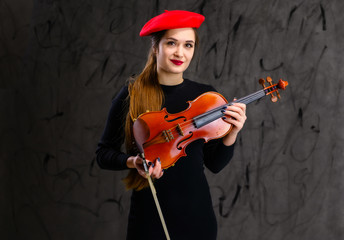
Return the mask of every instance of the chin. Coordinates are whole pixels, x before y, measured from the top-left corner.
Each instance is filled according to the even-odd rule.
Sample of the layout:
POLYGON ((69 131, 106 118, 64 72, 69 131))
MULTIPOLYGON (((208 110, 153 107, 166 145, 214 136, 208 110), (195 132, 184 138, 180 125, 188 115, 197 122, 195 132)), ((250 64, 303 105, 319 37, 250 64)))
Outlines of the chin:
POLYGON ((170 72, 173 73, 177 73, 175 74, 180 73, 184 73, 182 72, 186 71, 187 67, 183 67, 185 66, 181 67, 176 67, 170 68, 170 72))

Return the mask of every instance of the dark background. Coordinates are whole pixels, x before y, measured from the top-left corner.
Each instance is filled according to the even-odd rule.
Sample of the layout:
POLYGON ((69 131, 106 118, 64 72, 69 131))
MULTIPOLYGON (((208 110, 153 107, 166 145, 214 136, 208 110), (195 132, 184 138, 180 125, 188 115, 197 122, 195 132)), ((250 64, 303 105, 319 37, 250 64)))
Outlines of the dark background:
MULTIPOLYGON (((150 40, 138 36, 140 29, 147 20, 165 10, 182 9, 203 13, 207 17, 199 31, 201 42, 199 57, 188 70, 184 77, 215 86, 226 98, 241 97, 260 89, 258 78, 271 76, 275 82, 282 78, 291 84, 281 94, 282 100, 272 104, 267 97, 248 106, 248 119, 236 145, 235 156, 229 165, 217 175, 207 172, 219 228, 219 239, 262 240, 344 239, 343 149, 344 145, 343 108, 344 1, 338 0, 287 0, 241 0, 215 1, 185 0, 181 1, 133 0, 73 1, 59 0, 0 0, 0 137, 0 182, 1 188, 0 223, 1 239, 125 239, 130 192, 125 191, 121 180, 127 173, 100 170, 95 161, 95 149, 104 127, 111 101, 130 74, 139 73, 145 62, 150 40)), ((147 218, 147 227, 151 227, 147 218)))

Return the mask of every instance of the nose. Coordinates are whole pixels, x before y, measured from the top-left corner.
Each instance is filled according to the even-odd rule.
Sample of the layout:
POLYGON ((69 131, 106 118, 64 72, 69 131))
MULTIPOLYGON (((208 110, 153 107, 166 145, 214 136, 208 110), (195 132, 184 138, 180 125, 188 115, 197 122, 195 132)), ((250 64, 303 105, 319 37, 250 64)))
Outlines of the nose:
POLYGON ((176 57, 182 57, 183 55, 183 49, 181 45, 177 46, 174 54, 176 57))

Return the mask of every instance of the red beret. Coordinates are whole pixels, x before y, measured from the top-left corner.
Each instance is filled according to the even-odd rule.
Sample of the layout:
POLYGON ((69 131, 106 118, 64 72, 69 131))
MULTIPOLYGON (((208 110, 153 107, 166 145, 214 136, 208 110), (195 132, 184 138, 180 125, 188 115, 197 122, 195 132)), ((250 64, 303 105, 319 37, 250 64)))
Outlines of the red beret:
POLYGON ((165 10, 165 12, 153 18, 146 23, 143 27, 140 33, 140 36, 147 36, 152 33, 160 31, 169 29, 184 28, 197 28, 201 25, 205 18, 203 15, 197 13, 186 11, 181 10, 177 10, 169 11, 165 10))

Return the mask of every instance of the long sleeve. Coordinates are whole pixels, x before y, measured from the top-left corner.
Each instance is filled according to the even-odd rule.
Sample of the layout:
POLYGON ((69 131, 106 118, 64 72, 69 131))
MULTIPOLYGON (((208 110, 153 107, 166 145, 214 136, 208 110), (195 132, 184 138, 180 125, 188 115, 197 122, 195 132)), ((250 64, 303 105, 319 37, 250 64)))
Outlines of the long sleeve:
POLYGON ((105 169, 114 170, 120 170, 127 169, 126 160, 130 156, 121 151, 125 136, 124 133, 125 119, 128 109, 126 102, 126 98, 128 95, 128 90, 127 86, 124 86, 113 100, 109 113, 106 125, 102 136, 98 144, 98 147, 96 151, 96 158, 97 162, 101 168, 105 169))
MULTIPOLYGON (((204 153, 204 164, 210 171, 214 173, 218 173, 229 163, 233 156, 234 152, 234 144, 230 146, 223 145, 222 139, 218 139, 212 140, 205 144, 203 149, 204 153)), ((206 91, 213 91, 217 92, 217 90, 211 86, 210 87, 209 85, 210 89, 206 91)))
POLYGON ((211 172, 216 173, 220 172, 230 161, 232 159, 234 152, 234 144, 230 146, 227 146, 223 144, 222 139, 218 139, 210 141, 204 145, 204 163, 205 165, 211 172))

